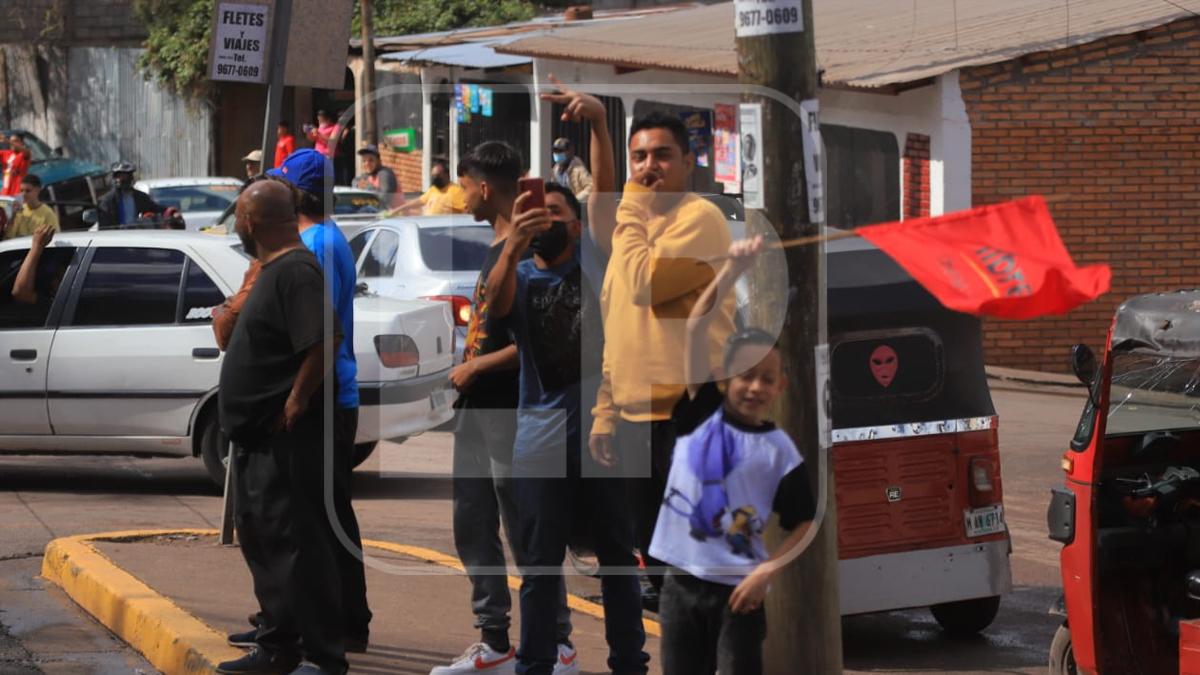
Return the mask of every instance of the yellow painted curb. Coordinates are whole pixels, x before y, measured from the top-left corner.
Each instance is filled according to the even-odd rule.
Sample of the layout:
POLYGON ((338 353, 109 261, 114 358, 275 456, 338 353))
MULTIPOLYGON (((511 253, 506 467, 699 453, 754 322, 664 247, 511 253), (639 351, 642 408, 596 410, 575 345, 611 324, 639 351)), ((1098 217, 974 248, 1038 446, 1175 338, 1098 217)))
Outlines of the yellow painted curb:
MULTIPOLYGON (((460 571, 465 571, 461 561, 451 556, 429 549, 421 547, 387 542, 364 540, 363 544, 370 547, 406 555, 451 568, 460 571)), ((567 599, 568 606, 573 610, 603 620, 604 616, 603 606, 572 594, 568 594, 567 599)), ((661 637, 661 625, 656 621, 643 618, 644 629, 647 634, 656 637, 661 637)), ((507 575, 508 587, 514 590, 520 590, 521 579, 511 575, 507 575)))
MULTIPOLYGON (((152 665, 169 675, 210 674, 219 662, 240 657, 244 652, 226 644, 224 636, 116 565, 91 544, 97 541, 129 541, 174 535, 216 536, 219 532, 208 529, 122 531, 67 537, 50 541, 44 553, 42 576, 59 586, 79 605, 124 641, 144 655, 152 665)), ((458 559, 431 549, 382 541, 364 540, 364 546, 405 555, 460 571, 465 569, 458 559)), ((568 604, 571 609, 600 619, 604 617, 602 605, 568 594, 568 604)), ((646 634, 661 638, 661 628, 658 622, 643 618, 646 634)), ((520 586, 520 578, 509 575, 507 584, 516 591, 520 586)))
POLYGON ((80 606, 140 653, 159 670, 172 675, 212 673, 218 662, 239 657, 243 652, 227 645, 223 636, 119 567, 95 549, 90 542, 101 540, 137 539, 170 534, 216 534, 210 530, 126 531, 55 539, 47 545, 43 561, 42 575, 62 588, 80 606))

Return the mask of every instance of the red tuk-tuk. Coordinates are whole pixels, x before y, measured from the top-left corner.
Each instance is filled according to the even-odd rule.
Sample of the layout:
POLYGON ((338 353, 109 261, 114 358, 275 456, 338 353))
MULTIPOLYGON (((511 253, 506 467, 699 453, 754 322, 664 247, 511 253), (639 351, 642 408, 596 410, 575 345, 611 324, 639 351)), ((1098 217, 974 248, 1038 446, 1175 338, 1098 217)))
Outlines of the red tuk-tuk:
POLYGON ((833 426, 833 465, 836 485, 841 610, 846 615, 928 606, 947 634, 972 634, 990 625, 998 610, 1001 596, 1011 588, 1010 542, 1003 515, 997 419, 985 375, 979 319, 946 309, 888 256, 864 239, 841 239, 827 245, 828 307, 833 426))
POLYGON ((1047 517, 1051 538, 1064 544, 1060 557, 1065 620, 1055 636, 1050 655, 1050 673, 1130 674, 1200 674, 1200 451, 1200 290, 1138 296, 1124 303, 1116 312, 1102 362, 1083 344, 1072 348, 1072 368, 1090 392, 1073 440, 1061 463, 1067 477, 1063 488, 1053 490, 1047 517))

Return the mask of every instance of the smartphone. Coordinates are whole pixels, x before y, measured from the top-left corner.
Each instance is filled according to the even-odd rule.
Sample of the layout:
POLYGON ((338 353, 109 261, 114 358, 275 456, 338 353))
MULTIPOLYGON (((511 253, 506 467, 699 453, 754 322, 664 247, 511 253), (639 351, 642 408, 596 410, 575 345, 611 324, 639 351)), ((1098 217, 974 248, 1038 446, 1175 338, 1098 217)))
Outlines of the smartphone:
POLYGON ((545 207, 545 183, 543 179, 539 178, 521 178, 518 182, 518 195, 528 192, 532 194, 524 203, 523 210, 527 210, 545 207))

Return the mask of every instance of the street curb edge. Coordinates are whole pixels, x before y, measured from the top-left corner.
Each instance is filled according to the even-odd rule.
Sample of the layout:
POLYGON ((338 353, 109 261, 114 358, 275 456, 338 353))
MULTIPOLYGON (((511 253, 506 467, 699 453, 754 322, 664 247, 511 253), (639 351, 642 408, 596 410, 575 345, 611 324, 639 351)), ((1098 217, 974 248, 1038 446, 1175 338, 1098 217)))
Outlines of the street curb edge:
MULTIPOLYGON (((62 588, 72 600, 117 636, 139 652, 160 671, 172 675, 211 674, 219 662, 236 658, 245 653, 226 644, 224 636, 112 562, 91 544, 96 541, 130 541, 170 535, 217 536, 219 531, 208 529, 174 529, 124 531, 79 535, 54 539, 46 546, 41 576, 62 588)), ((365 539, 364 546, 406 555, 462 572, 464 568, 457 558, 427 548, 365 539)), ((568 605, 572 610, 603 620, 604 614, 602 606, 573 594, 568 594, 568 605)), ((642 618, 646 634, 661 638, 661 626, 657 621, 642 618)), ((509 574, 507 583, 511 589, 519 591, 521 580, 509 574)))
POLYGON ((137 539, 168 534, 216 534, 207 530, 167 530, 163 531, 134 531, 72 536, 53 540, 46 547, 42 569, 43 577, 61 587, 71 599, 121 639, 139 652, 160 671, 174 675, 207 674, 213 672, 218 662, 239 657, 242 652, 226 645, 225 637, 116 565, 92 546, 91 541, 137 539))

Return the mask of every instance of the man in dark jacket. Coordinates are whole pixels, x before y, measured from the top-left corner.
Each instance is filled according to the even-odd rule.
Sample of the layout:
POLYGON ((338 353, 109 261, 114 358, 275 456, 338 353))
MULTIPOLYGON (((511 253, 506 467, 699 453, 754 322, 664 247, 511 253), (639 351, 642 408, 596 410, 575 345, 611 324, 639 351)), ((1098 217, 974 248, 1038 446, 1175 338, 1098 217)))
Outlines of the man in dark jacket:
POLYGON ((163 214, 167 209, 157 203, 147 194, 133 188, 135 168, 129 161, 120 161, 112 164, 113 189, 100 198, 97 205, 99 227, 103 229, 116 227, 133 223, 143 213, 163 214))

